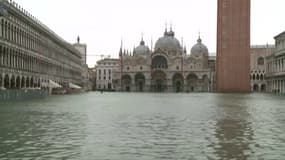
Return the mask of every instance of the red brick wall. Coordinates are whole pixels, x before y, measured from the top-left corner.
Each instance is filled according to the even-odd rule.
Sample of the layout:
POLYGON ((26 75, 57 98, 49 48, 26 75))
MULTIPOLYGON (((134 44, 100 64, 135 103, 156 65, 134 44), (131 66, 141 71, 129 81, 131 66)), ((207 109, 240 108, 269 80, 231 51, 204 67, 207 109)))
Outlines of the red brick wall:
POLYGON ((250 0, 218 0, 218 10, 217 43, 217 92, 250 92, 250 0))

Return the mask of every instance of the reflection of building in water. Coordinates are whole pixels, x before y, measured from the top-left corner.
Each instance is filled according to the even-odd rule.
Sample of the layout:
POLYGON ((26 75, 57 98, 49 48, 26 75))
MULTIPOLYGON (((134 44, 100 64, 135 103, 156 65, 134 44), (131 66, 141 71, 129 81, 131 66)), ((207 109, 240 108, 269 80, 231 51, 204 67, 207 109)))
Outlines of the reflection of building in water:
POLYGON ((196 44, 191 48, 191 54, 187 54, 186 48, 181 45, 179 41, 175 38, 175 34, 170 27, 170 31, 165 30, 164 36, 158 39, 153 50, 146 46, 144 40, 142 39, 139 46, 135 48, 132 53, 124 52, 121 47, 120 54, 120 65, 114 71, 113 79, 115 90, 120 91, 138 91, 143 92, 147 91, 160 92, 209 92, 214 91, 215 76, 215 58, 209 57, 208 48, 202 43, 202 39, 199 37, 196 44))
POLYGON ((285 92, 285 32, 283 32, 275 37, 275 50, 273 54, 267 57, 267 68, 268 72, 266 76, 268 81, 268 87, 267 91, 270 92, 280 93, 284 94, 285 92))
POLYGON ((215 155, 221 159, 248 159, 252 151, 249 144, 252 144, 253 136, 253 132, 251 124, 248 120, 250 115, 247 110, 248 108, 245 106, 241 106, 239 107, 235 106, 231 107, 226 105, 231 103, 240 104, 237 101, 238 98, 227 96, 223 96, 221 97, 217 97, 217 102, 216 106, 220 106, 219 109, 222 110, 218 113, 223 113, 222 117, 220 117, 217 121, 216 127, 216 131, 215 135, 219 143, 214 143, 215 155))
POLYGON ((274 45, 254 45, 256 46, 251 46, 251 59, 250 57, 251 63, 250 61, 251 71, 250 75, 251 81, 251 91, 256 92, 265 92, 267 87, 266 80, 266 76, 265 78, 266 72, 266 63, 267 65, 266 57, 272 54, 275 47, 274 45))

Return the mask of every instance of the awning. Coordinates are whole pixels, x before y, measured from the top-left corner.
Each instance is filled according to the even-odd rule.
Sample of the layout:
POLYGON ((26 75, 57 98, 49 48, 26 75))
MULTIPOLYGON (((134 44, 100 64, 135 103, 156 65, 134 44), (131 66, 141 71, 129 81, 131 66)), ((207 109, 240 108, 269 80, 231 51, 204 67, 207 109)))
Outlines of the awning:
POLYGON ((51 80, 48 81, 50 82, 42 82, 41 85, 43 87, 56 88, 61 88, 63 87, 59 84, 51 80))
POLYGON ((63 87, 59 84, 51 80, 49 80, 49 87, 52 88, 61 88, 63 87))
POLYGON ((83 88, 79 86, 72 83, 69 83, 69 88, 74 89, 80 89, 83 88))

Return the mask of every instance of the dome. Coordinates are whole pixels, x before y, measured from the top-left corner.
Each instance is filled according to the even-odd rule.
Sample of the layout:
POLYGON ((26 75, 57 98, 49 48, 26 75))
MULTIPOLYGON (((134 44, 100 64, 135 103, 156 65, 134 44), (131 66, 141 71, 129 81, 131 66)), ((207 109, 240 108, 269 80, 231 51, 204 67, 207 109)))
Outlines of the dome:
POLYGON ((134 49, 134 54, 139 55, 144 55, 150 53, 150 49, 146 46, 144 41, 142 40, 144 39, 142 39, 139 46, 134 49))
POLYGON ((159 50, 158 49, 170 51, 175 50, 181 50, 181 47, 179 42, 175 37, 174 38, 175 34, 171 29, 169 32, 165 31, 164 36, 158 39, 155 45, 155 50, 159 50))
POLYGON ((208 56, 208 49, 203 43, 202 45, 202 41, 200 37, 199 38, 197 41, 197 44, 194 45, 191 50, 191 56, 199 57, 200 55, 207 56, 208 56))

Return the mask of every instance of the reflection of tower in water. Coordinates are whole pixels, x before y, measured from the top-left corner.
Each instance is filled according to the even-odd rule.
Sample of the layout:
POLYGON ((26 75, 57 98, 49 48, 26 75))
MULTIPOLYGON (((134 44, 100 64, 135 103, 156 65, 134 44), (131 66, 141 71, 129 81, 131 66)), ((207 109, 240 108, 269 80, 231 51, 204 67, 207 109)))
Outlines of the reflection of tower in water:
POLYGON ((222 159, 248 159, 252 152, 250 145, 253 143, 253 131, 251 127, 251 122, 249 121, 250 115, 247 110, 247 106, 242 105, 243 101, 238 98, 227 96, 226 97, 222 96, 223 97, 218 97, 217 106, 221 109, 220 113, 223 113, 219 119, 217 120, 215 137, 217 138, 218 142, 213 144, 216 156, 222 159), (234 103, 235 105, 229 105, 234 103), (237 105, 236 104, 241 104, 237 105))

